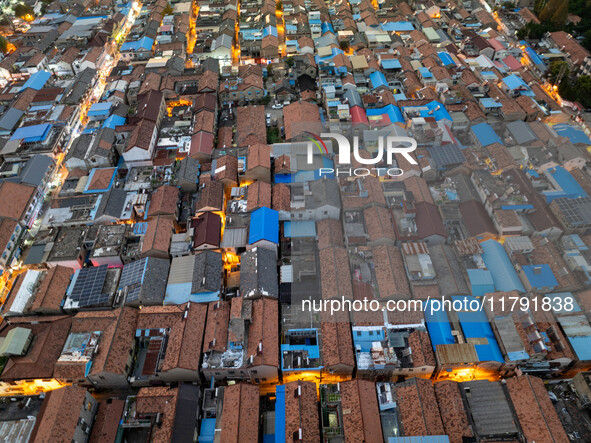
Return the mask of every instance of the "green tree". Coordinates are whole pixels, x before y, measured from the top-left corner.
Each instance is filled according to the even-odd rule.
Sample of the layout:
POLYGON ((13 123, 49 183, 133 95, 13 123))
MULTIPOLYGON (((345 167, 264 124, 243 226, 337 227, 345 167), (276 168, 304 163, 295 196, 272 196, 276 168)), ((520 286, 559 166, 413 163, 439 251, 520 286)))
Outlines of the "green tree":
POLYGON ((574 91, 578 101, 586 108, 591 108, 591 76, 586 75, 578 77, 575 86, 574 91))
POLYGON ((552 15, 551 22, 555 27, 559 28, 563 26, 566 22, 568 14, 568 0, 562 0, 562 1, 552 15))
POLYGON ((591 50, 591 30, 587 30, 584 34, 584 41, 583 39, 582 44, 587 50, 591 50))
POLYGON ((0 36, 0 52, 4 54, 5 53, 8 51, 8 41, 5 36, 0 36))
POLYGON ((289 69, 290 68, 294 65, 295 62, 293 57, 288 57, 285 59, 285 63, 289 69))
POLYGON ((173 14, 174 9, 173 8, 168 2, 167 4, 163 11, 163 16, 169 15, 173 14))
POLYGON ((540 21, 545 24, 551 24, 557 27, 562 27, 566 20, 568 13, 568 0, 549 0, 539 15, 540 21))
POLYGON ((563 79, 568 78, 570 72, 570 68, 567 62, 563 61, 558 61, 551 63, 550 68, 548 75, 549 83, 555 84, 560 83, 563 79))
POLYGON ((14 10, 15 16, 23 19, 27 17, 27 16, 34 17, 34 9, 29 6, 25 4, 22 3, 15 5, 14 10))

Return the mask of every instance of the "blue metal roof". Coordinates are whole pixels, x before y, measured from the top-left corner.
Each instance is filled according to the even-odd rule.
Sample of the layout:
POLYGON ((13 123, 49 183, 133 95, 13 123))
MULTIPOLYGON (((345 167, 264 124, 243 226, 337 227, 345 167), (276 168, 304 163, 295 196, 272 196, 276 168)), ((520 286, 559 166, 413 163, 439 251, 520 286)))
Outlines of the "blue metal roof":
POLYGON ((502 245, 498 242, 492 239, 479 243, 484 251, 482 257, 488 270, 490 271, 495 285, 495 290, 506 292, 516 290, 516 291, 525 292, 525 288, 520 280, 510 259, 502 245))
POLYGON ((382 68, 387 69, 401 69, 401 65, 398 59, 386 59, 381 61, 381 64, 382 68))
POLYGON ((492 144, 497 143, 503 144, 502 140, 499 137, 488 123, 481 123, 471 127, 471 129, 481 144, 481 145, 485 147, 492 144))
POLYGON ((118 126, 121 126, 125 124, 126 120, 124 117, 117 115, 114 114, 110 116, 102 123, 102 128, 107 127, 113 129, 114 129, 118 126))
POLYGON ((477 296, 482 296, 487 293, 494 292, 495 290, 494 281, 490 272, 490 271, 482 269, 468 269, 467 272, 470 282, 472 291, 472 295, 477 296))
MULTIPOLYGON (((488 344, 476 344, 475 349, 480 361, 495 361, 504 363, 504 359, 500 350, 494 334, 484 311, 481 309, 477 310, 456 311, 464 335, 466 339, 475 338, 485 338, 488 344)), ((468 300, 468 303, 476 299, 471 296, 454 296, 452 300, 468 300)))
POLYGON ((430 307, 433 301, 429 299, 428 303, 424 303, 424 315, 425 321, 432 345, 434 351, 436 351, 436 346, 444 344, 453 344, 455 343, 448 317, 446 312, 442 310, 435 310, 431 312, 430 307))
POLYGON ((525 50, 528 56, 532 61, 535 65, 540 65, 545 66, 544 62, 542 60, 538 54, 530 47, 526 47, 525 50))
POLYGON ((45 123, 31 126, 21 127, 16 130, 10 139, 11 140, 23 140, 23 142, 28 143, 36 142, 44 140, 51 129, 53 125, 45 123))
POLYGON ((316 226, 314 221, 303 221, 286 221, 284 224, 284 233, 285 237, 290 238, 316 237, 316 226))
POLYGON ((422 78, 433 78, 433 76, 429 69, 425 67, 421 67, 420 69, 419 67, 419 73, 421 74, 422 78))
POLYGON ((268 26, 264 28, 262 34, 263 38, 267 36, 273 36, 278 37, 278 31, 276 27, 272 26, 268 26))
POLYGON ((550 288, 558 286, 558 282, 553 273, 550 266, 547 264, 542 264, 540 265, 527 265, 522 267, 524 273, 531 287, 535 289, 540 288, 550 288))
POLYGON ((327 22, 322 22, 321 27, 321 34, 325 34, 327 32, 333 33, 334 35, 334 29, 331 23, 327 22))
POLYGON ((587 144, 591 144, 591 140, 589 138, 582 129, 568 124, 558 124, 553 126, 553 128, 560 136, 567 137, 571 143, 575 144, 580 143, 587 144))
POLYGON ((275 243, 279 243, 279 225, 278 212, 266 207, 261 207, 252 213, 250 221, 249 244, 253 244, 261 240, 266 240, 275 243))
POLYGON ((277 385, 276 388, 275 415, 275 443, 286 443, 285 433, 286 413, 285 388, 285 385, 277 385))
POLYGON ((534 206, 530 204, 523 204, 519 205, 502 205, 501 208, 503 210, 530 210, 534 209, 534 206))
POLYGON ((410 22, 406 21, 398 21, 394 22, 381 23, 382 30, 389 32, 409 32, 415 29, 414 25, 410 22))
POLYGON ((438 56, 443 65, 444 66, 455 65, 455 62, 454 62, 452 57, 451 56, 448 52, 438 52, 438 56))
POLYGON ((38 90, 42 89, 51 76, 51 73, 47 71, 38 71, 32 75, 22 86, 19 91, 20 92, 28 88, 35 89, 33 90, 38 90))
POLYGON ((587 194, 575 178, 565 169, 565 168, 558 166, 547 171, 561 189, 553 191, 543 191, 544 194, 548 203, 557 198, 567 198, 574 199, 588 196, 587 194))
POLYGON ((581 312, 582 310, 580 306, 571 292, 563 292, 559 293, 553 293, 546 295, 552 299, 556 297, 562 299, 562 306, 561 304, 562 309, 556 309, 554 308, 560 305, 557 303, 552 303, 552 305, 554 314, 570 314, 574 312, 581 312), (564 306, 566 297, 572 299, 568 301, 572 302, 572 309, 565 309, 564 306))
POLYGON ((101 103, 96 103, 91 106, 88 112, 88 116, 102 116, 100 115, 108 116, 110 110, 113 105, 111 102, 99 102, 101 103))
POLYGON ((492 98, 487 97, 485 98, 480 98, 479 100, 482 105, 486 108, 499 108, 503 106, 501 103, 492 98))
POLYGON ((147 37, 142 37, 141 39, 136 41, 128 42, 123 43, 121 47, 121 51, 131 51, 146 50, 150 50, 154 43, 154 39, 147 37))
POLYGON ((436 101, 433 101, 421 106, 411 106, 403 107, 401 111, 406 112, 410 109, 418 110, 421 117, 426 118, 431 117, 438 121, 445 119, 452 121, 452 117, 447 110, 444 105, 436 101))
POLYGON ((387 80, 385 76, 382 72, 378 71, 374 71, 374 72, 370 74, 370 81, 373 89, 376 89, 380 87, 384 87, 389 88, 389 86, 387 80))
POLYGON ((525 89, 529 89, 529 88, 522 78, 514 74, 512 74, 502 79, 503 83, 511 90, 525 88, 525 89))
POLYGON ((391 122, 391 123, 402 122, 406 122, 399 108, 391 104, 381 108, 366 109, 366 116, 377 116, 387 114, 391 122))
POLYGON ((214 443, 215 430, 216 418, 202 418, 201 423, 200 430, 198 440, 199 443, 214 443))

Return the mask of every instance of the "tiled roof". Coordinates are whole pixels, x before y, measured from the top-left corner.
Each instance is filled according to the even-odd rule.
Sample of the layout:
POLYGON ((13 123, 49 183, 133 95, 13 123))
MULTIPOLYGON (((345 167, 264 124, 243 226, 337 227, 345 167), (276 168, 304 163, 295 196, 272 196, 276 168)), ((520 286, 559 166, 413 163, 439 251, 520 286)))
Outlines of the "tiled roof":
POLYGON ((0 202, 3 202, 0 206, 0 217, 4 217, 19 221, 24 217, 35 191, 34 187, 7 181, 4 181, 0 186, 0 202))
POLYGON ((383 441, 376 391, 374 382, 359 379, 340 383, 341 393, 341 407, 343 411, 343 422, 345 438, 348 441, 363 442, 379 442, 383 441))
POLYGON ((224 393, 223 406, 221 420, 221 441, 229 443, 248 442, 254 442, 258 441, 259 435, 259 386, 243 383, 239 383, 224 388, 224 393))
POLYGON ((34 442, 55 442, 60 441, 64 442, 74 440, 74 432, 76 429, 80 415, 80 411, 84 406, 84 401, 87 391, 85 388, 74 386, 68 386, 47 393, 39 415, 34 438, 34 442))

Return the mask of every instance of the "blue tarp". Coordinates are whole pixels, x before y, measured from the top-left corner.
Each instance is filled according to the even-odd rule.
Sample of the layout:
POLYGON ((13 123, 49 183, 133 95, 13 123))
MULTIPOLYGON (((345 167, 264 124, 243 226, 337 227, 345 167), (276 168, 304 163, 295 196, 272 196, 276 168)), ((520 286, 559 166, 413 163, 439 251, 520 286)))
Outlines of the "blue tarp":
POLYGON ((482 146, 485 147, 495 143, 503 144, 502 140, 499 137, 488 123, 481 123, 476 125, 472 126, 471 130, 475 135, 482 146))
POLYGON ((41 90, 44 86, 51 76, 51 73, 47 71, 38 71, 31 76, 24 84, 19 91, 20 92, 28 88, 36 90, 41 90))
POLYGON ((23 142, 28 143, 36 142, 44 140, 46 138, 52 127, 52 125, 48 123, 43 123, 45 124, 40 124, 31 126, 21 127, 16 130, 10 139, 11 140, 23 140, 23 142))
POLYGON ((479 243, 484 251, 482 257, 488 270, 490 271, 497 291, 502 291, 506 292, 516 290, 516 291, 525 292, 525 288, 520 280, 510 259, 502 245, 498 242, 492 239, 479 243))
POLYGON ((249 244, 253 244, 261 240, 266 240, 278 244, 279 240, 279 225, 278 212, 267 207, 263 207, 258 209, 251 214, 249 238, 249 244))

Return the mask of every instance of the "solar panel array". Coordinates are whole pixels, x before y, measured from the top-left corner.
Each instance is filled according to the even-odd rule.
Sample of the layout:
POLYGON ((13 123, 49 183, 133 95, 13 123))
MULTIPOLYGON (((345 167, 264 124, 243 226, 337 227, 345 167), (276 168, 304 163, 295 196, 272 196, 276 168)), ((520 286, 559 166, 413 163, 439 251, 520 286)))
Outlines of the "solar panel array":
POLYGON ((577 198, 579 199, 559 198, 554 200, 561 211, 567 223, 574 227, 591 224, 591 197, 577 198))
POLYGON ((429 149, 430 154, 436 164, 438 168, 443 168, 447 166, 453 165, 460 164, 466 161, 465 157, 461 151, 458 145, 454 144, 443 145, 434 147, 429 149))
POLYGON ((97 267, 81 268, 69 299, 73 305, 80 308, 87 307, 93 307, 107 305, 110 303, 111 294, 106 294, 102 292, 107 274, 108 269, 108 265, 102 265, 97 267))
POLYGON ((139 299, 141 284, 143 281, 144 272, 147 265, 147 257, 130 263, 124 266, 119 285, 119 290, 125 290, 127 287, 127 292, 126 303, 137 300, 139 299))

